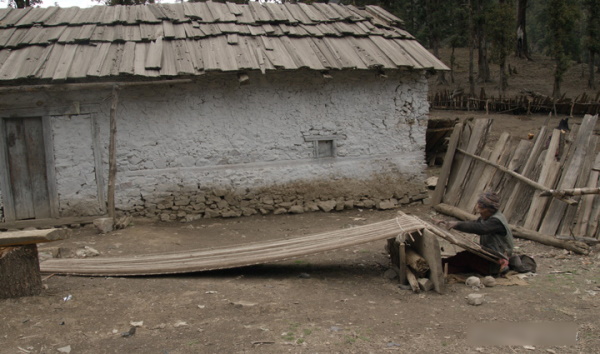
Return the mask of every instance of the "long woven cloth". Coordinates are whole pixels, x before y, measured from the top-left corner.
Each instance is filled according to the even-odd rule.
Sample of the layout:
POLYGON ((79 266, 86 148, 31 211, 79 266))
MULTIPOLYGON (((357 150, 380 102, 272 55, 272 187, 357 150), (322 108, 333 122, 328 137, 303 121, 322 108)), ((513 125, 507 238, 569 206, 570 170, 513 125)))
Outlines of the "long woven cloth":
POLYGON ((52 259, 42 262, 40 266, 42 272, 47 273, 93 276, 129 276, 186 273, 239 267, 280 261, 384 239, 390 238, 424 229, 426 225, 417 218, 405 214, 401 214, 396 218, 389 220, 351 228, 289 239, 281 239, 220 248, 202 249, 125 257, 102 257, 79 259, 52 259))

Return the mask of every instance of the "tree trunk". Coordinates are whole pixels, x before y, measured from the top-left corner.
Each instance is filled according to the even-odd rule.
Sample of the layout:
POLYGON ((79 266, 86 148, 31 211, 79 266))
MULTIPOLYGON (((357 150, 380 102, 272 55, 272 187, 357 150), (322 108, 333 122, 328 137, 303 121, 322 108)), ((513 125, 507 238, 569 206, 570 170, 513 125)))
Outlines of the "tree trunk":
POLYGON ((502 95, 504 95, 508 84, 507 76, 506 71, 506 64, 505 60, 501 60, 503 61, 499 64, 500 70, 500 87, 502 95))
POLYGON ((560 98, 561 92, 560 94, 561 88, 562 74, 559 74, 559 69, 560 63, 558 63, 559 59, 557 61, 557 67, 555 71, 553 88, 553 92, 552 96, 555 100, 556 99, 560 98))
POLYGON ((0 248, 0 298, 14 298, 18 297, 40 295, 42 288, 37 248, 37 244, 24 245, 26 246, 0 248))
POLYGON ((468 8, 469 36, 469 97, 475 97, 475 90, 474 67, 474 55, 475 33, 473 21, 473 7, 472 0, 467 0, 468 8))
POLYGON ((483 0, 479 0, 477 8, 478 20, 476 24, 476 28, 478 43, 478 82, 490 82, 490 74, 488 61, 487 54, 487 44, 485 36, 484 26, 485 22, 483 18, 484 18, 484 11, 483 0))
POLYGON ((516 53, 517 57, 521 58, 525 58, 531 60, 530 54, 528 49, 528 45, 526 23, 527 0, 518 0, 517 13, 517 38, 516 53))
POLYGON ((454 72, 455 63, 456 59, 455 54, 455 46, 453 45, 451 50, 450 65, 450 80, 453 85, 455 83, 454 72))
POLYGON ((595 81, 594 74, 595 70, 594 66, 595 62, 595 52, 590 50, 589 55, 589 73, 588 84, 588 88, 593 89, 595 89, 595 81))

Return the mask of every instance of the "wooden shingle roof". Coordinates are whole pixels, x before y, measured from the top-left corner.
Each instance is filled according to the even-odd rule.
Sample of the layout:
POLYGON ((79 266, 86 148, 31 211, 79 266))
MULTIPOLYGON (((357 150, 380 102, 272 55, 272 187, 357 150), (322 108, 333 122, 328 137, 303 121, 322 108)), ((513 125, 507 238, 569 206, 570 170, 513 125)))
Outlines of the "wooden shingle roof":
POLYGON ((336 4, 281 4, 250 2, 247 6, 231 3, 204 2, 186 3, 130 6, 96 6, 89 8, 50 8, 0 9, 0 82, 6 85, 23 82, 31 83, 100 80, 188 77, 202 74, 209 71, 290 70, 305 68, 314 70, 355 69, 391 69, 446 70, 446 66, 426 50, 408 33, 401 28, 401 20, 378 6, 368 6, 364 9, 336 4))

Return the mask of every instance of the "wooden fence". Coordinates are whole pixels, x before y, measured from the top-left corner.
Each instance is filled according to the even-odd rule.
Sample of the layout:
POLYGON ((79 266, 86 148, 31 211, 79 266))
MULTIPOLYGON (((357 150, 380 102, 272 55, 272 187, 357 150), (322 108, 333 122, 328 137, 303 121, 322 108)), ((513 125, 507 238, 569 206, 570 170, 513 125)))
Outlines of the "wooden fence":
POLYGON ((600 186, 600 136, 593 133, 598 117, 586 114, 581 125, 574 125, 569 132, 543 127, 533 140, 515 140, 505 131, 493 146, 486 146, 487 136, 492 123, 492 119, 476 119, 473 124, 456 124, 448 149, 456 152, 444 165, 433 199, 434 204, 441 202, 472 213, 479 194, 487 189, 497 192, 502 200, 502 210, 509 223, 544 235, 563 236, 573 239, 586 237, 598 239, 600 235, 600 194, 557 198, 542 196, 542 192, 552 189, 593 188, 600 186))
POLYGON ((480 92, 479 96, 469 97, 462 92, 445 90, 440 91, 429 97, 431 108, 445 110, 458 110, 481 111, 503 113, 521 114, 540 113, 554 113, 558 115, 583 115, 587 114, 594 115, 600 113, 600 92, 594 97, 590 96, 585 93, 573 99, 567 98, 563 95, 560 99, 554 99, 550 97, 532 92, 528 92, 511 98, 507 97, 487 97, 484 90, 480 92))

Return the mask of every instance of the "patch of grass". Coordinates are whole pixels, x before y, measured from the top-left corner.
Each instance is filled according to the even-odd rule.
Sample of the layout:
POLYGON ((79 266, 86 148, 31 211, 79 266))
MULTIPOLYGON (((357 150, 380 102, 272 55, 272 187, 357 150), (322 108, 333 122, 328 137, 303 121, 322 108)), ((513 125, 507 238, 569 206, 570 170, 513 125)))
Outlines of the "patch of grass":
POLYGON ((295 260, 294 263, 297 264, 309 264, 309 262, 304 260, 295 260))

